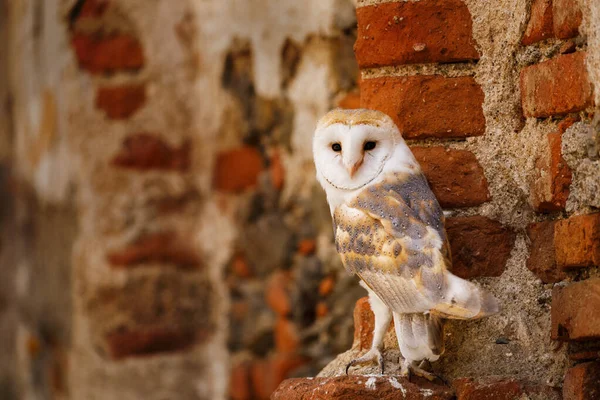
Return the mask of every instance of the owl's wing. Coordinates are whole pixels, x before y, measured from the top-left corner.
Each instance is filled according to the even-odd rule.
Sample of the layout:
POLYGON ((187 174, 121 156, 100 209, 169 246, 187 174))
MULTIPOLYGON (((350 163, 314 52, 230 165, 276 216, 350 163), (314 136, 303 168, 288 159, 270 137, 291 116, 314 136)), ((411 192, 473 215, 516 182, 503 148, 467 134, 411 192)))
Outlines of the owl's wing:
POLYGON ((337 248, 347 269, 355 273, 395 312, 404 313, 431 312, 446 318, 473 318, 497 312, 497 305, 494 298, 482 291, 473 284, 451 274, 447 269, 451 262, 449 247, 444 228, 444 219, 442 211, 423 176, 418 173, 407 175, 394 175, 382 182, 366 189, 348 204, 340 207, 334 213, 337 248))

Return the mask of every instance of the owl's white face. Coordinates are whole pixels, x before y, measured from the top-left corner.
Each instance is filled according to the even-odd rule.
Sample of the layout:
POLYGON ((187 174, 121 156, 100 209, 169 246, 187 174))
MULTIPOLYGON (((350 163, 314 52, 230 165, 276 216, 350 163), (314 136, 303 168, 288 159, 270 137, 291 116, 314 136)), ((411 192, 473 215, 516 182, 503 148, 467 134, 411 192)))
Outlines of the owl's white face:
POLYGON ((313 143, 313 153, 318 174, 331 185, 336 188, 346 190, 354 190, 364 186, 375 179, 382 171, 388 159, 392 156, 396 142, 393 132, 371 125, 349 125, 337 123, 316 131, 313 143))

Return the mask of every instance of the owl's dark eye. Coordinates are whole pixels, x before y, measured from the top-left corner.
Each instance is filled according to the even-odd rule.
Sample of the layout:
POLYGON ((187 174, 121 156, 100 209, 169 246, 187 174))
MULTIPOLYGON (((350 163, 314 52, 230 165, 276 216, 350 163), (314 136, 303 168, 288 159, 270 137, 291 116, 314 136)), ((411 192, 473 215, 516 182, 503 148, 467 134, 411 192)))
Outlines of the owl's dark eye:
POLYGON ((342 149, 341 144, 337 143, 333 143, 331 147, 333 151, 338 152, 340 152, 342 149))
POLYGON ((364 143, 363 150, 367 151, 372 150, 376 147, 376 142, 372 141, 368 141, 364 143))

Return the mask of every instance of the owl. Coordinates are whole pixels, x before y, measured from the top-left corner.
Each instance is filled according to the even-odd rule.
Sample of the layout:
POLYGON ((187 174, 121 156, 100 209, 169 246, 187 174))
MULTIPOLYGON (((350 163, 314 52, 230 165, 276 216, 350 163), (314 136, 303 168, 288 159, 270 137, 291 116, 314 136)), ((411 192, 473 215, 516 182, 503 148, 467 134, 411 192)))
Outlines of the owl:
POLYGON ((476 319, 499 312, 498 302, 493 296, 475 285, 454 275, 448 270, 451 266, 451 255, 444 224, 444 214, 416 160, 391 118, 381 112, 370 110, 344 110, 336 109, 321 117, 312 140, 317 179, 325 191, 333 220, 336 247, 346 270, 358 276, 368 293, 370 305, 375 317, 372 347, 366 354, 348 364, 346 371, 353 365, 366 362, 377 362, 383 372, 382 343, 392 317, 402 357, 401 372, 404 376, 412 373, 432 380, 435 376, 422 367, 425 360, 436 361, 443 352, 443 319, 476 319))

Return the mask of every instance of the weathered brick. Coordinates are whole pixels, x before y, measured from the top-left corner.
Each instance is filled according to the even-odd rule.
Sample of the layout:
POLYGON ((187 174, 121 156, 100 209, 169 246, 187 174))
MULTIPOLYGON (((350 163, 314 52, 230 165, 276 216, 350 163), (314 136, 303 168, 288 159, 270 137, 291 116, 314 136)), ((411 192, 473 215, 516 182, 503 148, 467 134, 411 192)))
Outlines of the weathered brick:
POLYGON ((231 400, 252 400, 251 382, 250 371, 251 365, 250 361, 242 361, 234 364, 231 368, 229 386, 229 396, 231 400))
POLYGON ((545 283, 555 283, 565 279, 566 275, 564 271, 557 266, 555 257, 554 240, 554 233, 555 221, 546 221, 530 224, 527 229, 527 234, 531 242, 531 249, 527 263, 527 268, 545 283))
POLYGON ((473 216, 471 217, 463 217, 447 218, 446 223, 446 228, 451 248, 453 264, 451 270, 454 274, 463 278, 470 278, 482 276, 499 276, 504 272, 507 260, 513 247, 516 235, 513 231, 503 226, 498 222, 482 216, 473 216))
POLYGON ((72 42, 80 68, 84 69, 93 74, 108 73, 112 73, 122 71, 138 70, 142 68, 144 64, 144 57, 141 44, 138 39, 127 34, 114 34, 110 36, 92 35, 77 33, 73 35, 72 42))
POLYGON ((121 331, 117 331, 107 334, 105 339, 107 343, 109 354, 112 359, 118 360, 129 357, 154 355, 154 354, 184 350, 189 348, 195 343, 197 334, 192 330, 173 327, 162 327, 147 327, 121 331))
POLYGON ((546 138, 548 142, 548 152, 544 152, 536 161, 535 166, 534 179, 531 192, 531 200, 534 210, 541 212, 548 212, 564 210, 569 194, 572 178, 572 174, 568 165, 562 156, 561 146, 562 142, 562 131, 548 134, 546 138))
POLYGON ((529 45, 545 39, 554 37, 553 26, 553 21, 552 0, 534 0, 531 7, 530 19, 523 37, 522 42, 523 45, 529 45))
POLYGON ((484 96, 482 89, 472 77, 465 77, 447 78, 439 75, 425 76, 383 77, 371 79, 366 79, 361 82, 361 107, 379 110, 389 115, 394 121, 405 139, 413 139, 433 137, 440 138, 460 138, 471 136, 483 135, 485 131, 485 120, 482 107, 484 96))
POLYGON ((144 85, 121 85, 123 86, 104 87, 100 87, 97 92, 96 97, 95 104, 97 108, 103 110, 109 118, 115 120, 126 119, 131 116, 143 106, 146 100, 146 93, 144 85))
POLYGON ((479 59, 479 54, 475 47, 475 42, 472 36, 472 25, 471 16, 465 2, 458 0, 431 0, 424 2, 396 2, 365 6, 357 9, 358 31, 355 52, 359 67, 363 68, 402 64, 465 61, 479 59))
POLYGON ((360 102, 361 101, 359 92, 350 92, 345 94, 342 98, 337 101, 337 105, 339 108, 348 109, 357 109, 361 107, 360 102))
POLYGON ((148 133, 137 133, 126 138, 120 151, 112 160, 112 165, 119 167, 143 170, 159 169, 160 170, 172 170, 184 172, 188 170, 190 165, 190 142, 185 140, 178 149, 166 143, 162 138, 157 135, 148 133))
POLYGON ((213 182, 215 189, 226 192, 236 193, 255 186, 257 183, 259 174, 264 170, 264 163, 260 152, 254 147, 248 146, 223 152, 218 154, 214 171, 213 182))
POLYGON ((600 398, 600 361, 590 362, 577 365, 569 369, 566 374, 563 385, 563 400, 590 400, 600 398))
POLYGON ((277 271, 272 275, 267 284, 265 292, 265 298, 267 303, 271 308, 275 312, 282 317, 287 316, 291 313, 292 308, 291 304, 290 293, 291 275, 286 271, 277 271))
POLYGON ((288 379, 280 385, 272 396, 272 400, 297 400, 312 399, 351 400, 394 400, 399 399, 422 400, 447 400, 454 399, 454 394, 451 388, 422 381, 413 384, 409 379, 397 376, 387 376, 383 375, 375 376, 352 375, 348 376, 344 375, 335 377, 321 378, 302 378, 288 379))
POLYGON ((600 318, 598 318, 598 310, 600 310, 600 278, 591 278, 580 282, 572 283, 564 287, 555 286, 553 289, 552 298, 551 316, 552 328, 551 337, 555 340, 581 340, 600 339, 600 318))
POLYGON ((560 391, 556 388, 512 379, 492 378, 484 378, 476 380, 469 378, 460 378, 453 381, 453 385, 456 391, 456 400, 511 400, 523 398, 531 398, 549 400, 561 400, 560 391))
POLYGON ((129 268, 151 263, 159 263, 176 267, 182 269, 198 269, 201 265, 201 259, 194 246, 186 242, 183 238, 179 237, 173 232, 163 232, 145 235, 134 242, 118 250, 113 251, 108 254, 108 259, 112 266, 116 268, 129 268))
POLYGON ((562 39, 566 39, 574 37, 579 34, 579 27, 582 21, 582 12, 580 6, 580 2, 577 0, 553 0, 552 9, 553 7, 553 26, 555 37, 562 39))
POLYGON ((364 297, 357 300, 354 310, 354 340, 353 347, 357 347, 361 350, 370 348, 373 340, 374 320, 374 316, 369 303, 368 297, 364 297))
POLYGON ((567 347, 568 347, 567 352, 570 360, 578 362, 587 361, 600 360, 600 340, 592 340, 590 341, 584 341, 578 342, 574 341, 568 342, 567 347))
POLYGON ((332 293, 335 286, 335 280, 332 276, 328 276, 322 280, 319 285, 319 295, 322 296, 327 296, 332 293))
POLYGON ((447 208, 476 206, 490 200, 487 182, 481 166, 472 152, 465 150, 446 149, 442 147, 410 147, 420 165, 430 185, 432 190, 442 207, 447 208))
POLYGON ((308 361, 304 358, 296 355, 288 354, 278 354, 273 357, 266 360, 260 360, 254 363, 251 370, 252 384, 254 395, 253 399, 262 400, 268 400, 279 384, 292 372, 297 368, 303 365, 308 361))
POLYGON ((554 237, 556 262, 559 267, 564 268, 574 268, 581 267, 600 266, 600 213, 591 214, 576 216, 563 220, 557 222, 554 237))
POLYGON ((298 334, 298 330, 294 322, 284 317, 279 317, 275 325, 274 333, 276 350, 281 353, 292 353, 297 351, 300 343, 298 334))
POLYGON ((593 104, 592 91, 592 85, 589 80, 585 63, 586 55, 584 51, 562 55, 550 60, 524 68, 521 72, 520 81, 522 107, 526 117, 548 117, 554 115, 560 115, 583 110, 593 104))

